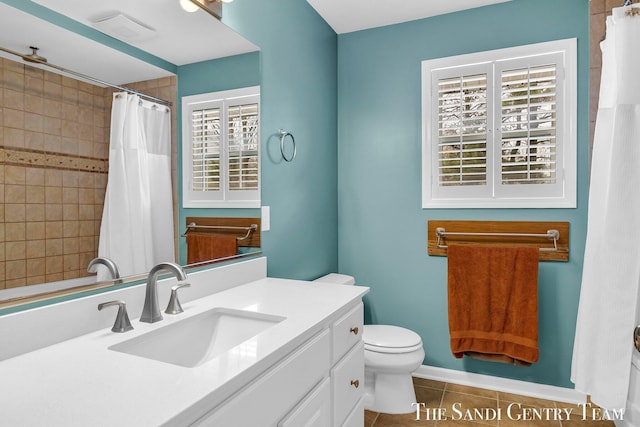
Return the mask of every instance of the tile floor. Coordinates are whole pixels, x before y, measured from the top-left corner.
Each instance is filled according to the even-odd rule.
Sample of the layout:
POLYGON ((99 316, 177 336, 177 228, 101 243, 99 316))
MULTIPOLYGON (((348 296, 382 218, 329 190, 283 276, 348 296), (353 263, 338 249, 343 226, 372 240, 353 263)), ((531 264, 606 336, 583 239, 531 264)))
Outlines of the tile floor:
POLYGON ((598 407, 588 408, 585 415, 582 408, 575 405, 471 387, 417 378, 414 379, 417 401, 424 403, 418 420, 415 413, 403 415, 394 415, 365 411, 365 420, 364 427, 408 427, 412 426, 431 427, 465 426, 472 427, 494 426, 511 427, 614 427, 613 421, 603 421, 598 407))

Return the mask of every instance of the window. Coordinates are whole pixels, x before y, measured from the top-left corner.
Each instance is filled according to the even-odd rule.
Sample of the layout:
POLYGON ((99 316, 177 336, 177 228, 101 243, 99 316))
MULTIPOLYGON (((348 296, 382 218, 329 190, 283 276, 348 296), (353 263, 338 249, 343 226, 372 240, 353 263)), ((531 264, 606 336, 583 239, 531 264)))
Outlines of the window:
POLYGON ((426 61, 422 61, 423 131, 423 208, 515 208, 519 207, 566 208, 576 206, 576 41, 571 39, 426 61))
POLYGON ((260 206, 260 158, 259 115, 260 109, 259 86, 220 92, 182 97, 183 193, 183 207, 188 208, 204 207, 211 208, 254 208, 260 206))

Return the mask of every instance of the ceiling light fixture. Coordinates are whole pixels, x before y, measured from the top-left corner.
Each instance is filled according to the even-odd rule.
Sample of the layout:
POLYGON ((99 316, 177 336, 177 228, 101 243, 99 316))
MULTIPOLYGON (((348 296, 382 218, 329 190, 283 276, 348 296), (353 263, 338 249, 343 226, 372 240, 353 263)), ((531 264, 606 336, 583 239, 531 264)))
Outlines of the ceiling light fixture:
POLYGON ((221 20, 222 14, 222 3, 229 3, 234 0, 180 0, 180 4, 183 9, 188 12, 196 12, 199 8, 204 10, 216 18, 221 20))
POLYGON ((191 13, 195 12, 199 9, 198 5, 197 5, 193 3, 189 0, 180 0, 180 4, 183 10, 184 10, 191 13))

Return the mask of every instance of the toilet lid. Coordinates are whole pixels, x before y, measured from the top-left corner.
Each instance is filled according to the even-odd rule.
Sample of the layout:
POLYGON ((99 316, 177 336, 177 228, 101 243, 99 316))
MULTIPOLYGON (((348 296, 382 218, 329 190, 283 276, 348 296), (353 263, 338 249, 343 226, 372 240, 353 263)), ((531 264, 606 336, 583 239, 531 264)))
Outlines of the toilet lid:
POLYGON ((416 350, 422 347, 422 342, 420 336, 415 332, 405 328, 389 325, 364 325, 363 339, 366 349, 373 351, 390 353, 403 352, 408 352, 416 350))

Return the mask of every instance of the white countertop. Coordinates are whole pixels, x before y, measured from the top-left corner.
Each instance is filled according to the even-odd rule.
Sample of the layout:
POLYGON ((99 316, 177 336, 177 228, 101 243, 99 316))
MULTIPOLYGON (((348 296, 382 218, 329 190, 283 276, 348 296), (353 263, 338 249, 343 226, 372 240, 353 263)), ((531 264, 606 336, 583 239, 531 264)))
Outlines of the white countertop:
POLYGON ((355 304, 369 288, 270 278, 265 278, 183 304, 185 312, 176 316, 164 315, 164 320, 153 324, 140 323, 137 318, 132 320, 134 330, 121 334, 114 333, 107 328, 15 357, 0 362, 0 424, 10 426, 136 426, 184 425, 188 416, 214 407, 325 326, 329 317, 355 304), (232 308, 282 316, 287 318, 256 336, 255 353, 225 354, 192 369, 135 356, 107 349, 113 345, 216 307, 232 308))

